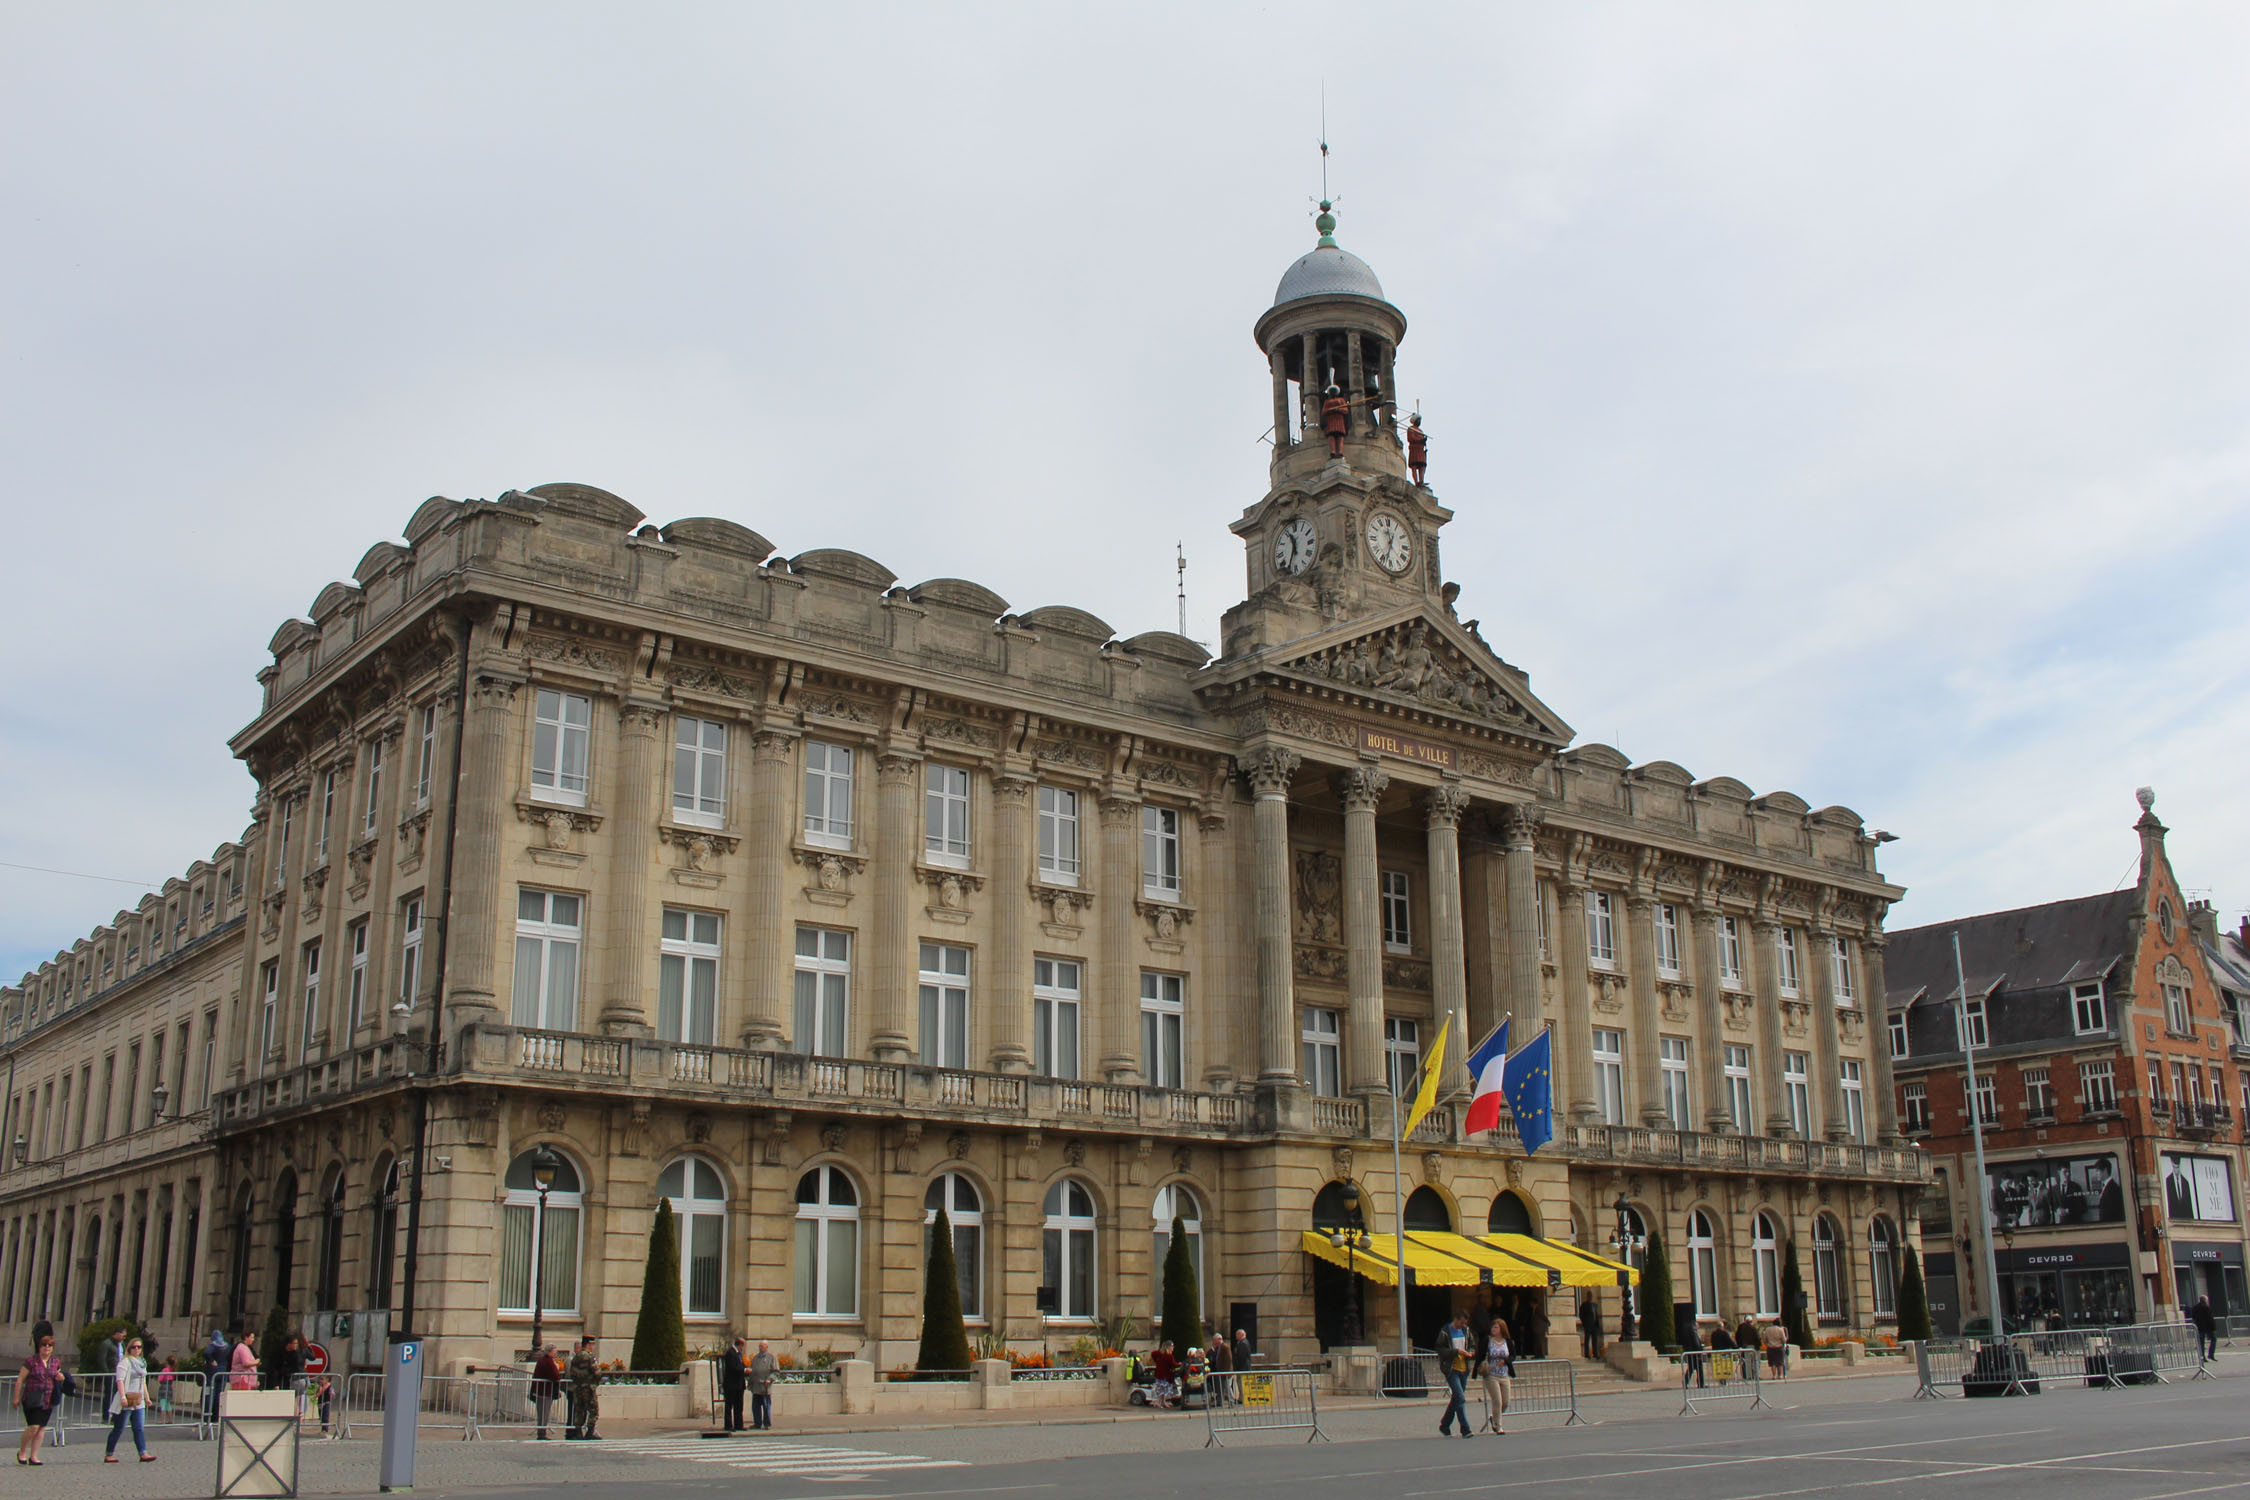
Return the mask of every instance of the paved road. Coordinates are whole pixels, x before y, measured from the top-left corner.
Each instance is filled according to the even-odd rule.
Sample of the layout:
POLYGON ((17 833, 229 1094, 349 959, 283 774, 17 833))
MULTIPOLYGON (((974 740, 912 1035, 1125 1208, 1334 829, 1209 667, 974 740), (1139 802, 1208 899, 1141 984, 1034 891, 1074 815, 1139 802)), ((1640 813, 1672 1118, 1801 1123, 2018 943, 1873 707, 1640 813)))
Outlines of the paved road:
MULTIPOLYGON (((1913 1403, 1910 1379, 1810 1382, 1776 1389, 1777 1410, 1679 1417, 1677 1393, 1637 1394, 1589 1402, 1593 1427, 1513 1421, 1505 1438, 1438 1439, 1434 1404, 1335 1413, 1334 1442, 1308 1445, 1280 1435, 1235 1438, 1227 1448, 1204 1451, 1202 1418, 1192 1415, 1077 1424, 993 1425, 813 1438, 625 1439, 596 1444, 424 1441, 416 1494, 517 1500, 566 1484, 618 1500, 717 1492, 735 1500, 1032 1500, 1218 1492, 1236 1500, 1429 1500, 1468 1491, 1527 1494, 1549 1488, 1626 1494, 1636 1500, 1785 1500, 1830 1494, 1868 1500, 1942 1493, 1950 1500, 2168 1500, 2250 1493, 2250 1378, 2230 1378, 2124 1391, 2055 1390, 2031 1399, 1913 1403)), ((99 1441, 74 1443, 31 1485, 20 1469, 7 1493, 179 1497, 210 1494, 211 1446, 167 1441, 159 1465, 101 1467, 99 1441)), ((363 1494, 374 1487, 374 1445, 307 1443, 306 1494, 363 1494)))

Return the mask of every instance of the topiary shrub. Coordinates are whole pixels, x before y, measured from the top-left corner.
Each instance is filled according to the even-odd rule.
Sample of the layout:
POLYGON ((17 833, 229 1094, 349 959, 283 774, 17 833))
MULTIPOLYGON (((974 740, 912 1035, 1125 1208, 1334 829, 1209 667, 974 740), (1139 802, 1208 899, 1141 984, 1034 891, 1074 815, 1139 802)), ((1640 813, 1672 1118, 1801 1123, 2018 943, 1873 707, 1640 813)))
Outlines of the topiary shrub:
POLYGON ((925 1372, 953 1372, 967 1369, 973 1360, 961 1307, 958 1272, 949 1215, 941 1205, 931 1229, 926 1265, 922 1325, 916 1368, 925 1372))
POLYGON ((1168 1248, 1163 1267, 1163 1311, 1159 1340, 1171 1342, 1176 1353, 1183 1353, 1202 1344, 1200 1299, 1194 1265, 1182 1216, 1175 1215, 1172 1221, 1168 1248))
POLYGON ((660 1199, 647 1254, 642 1297, 631 1352, 631 1369, 638 1371, 678 1371, 686 1362, 686 1341, 681 1302, 679 1248, 675 1218, 668 1199, 660 1199))
POLYGON ((294 1330, 292 1316, 287 1308, 277 1305, 269 1311, 256 1348, 261 1388, 273 1388, 278 1378, 276 1363, 287 1340, 294 1330))
POLYGON ((1902 1341, 1932 1339, 1933 1331, 1925 1283, 1915 1248, 1909 1243, 1905 1248, 1896 1304, 1898 1315, 1898 1338, 1902 1341))
POLYGON ((140 1337, 144 1345, 143 1355, 153 1370, 156 1366, 155 1344, 142 1327, 129 1318, 115 1317, 95 1321, 80 1329, 76 1336, 77 1372, 107 1375, 114 1373, 114 1367, 103 1368, 100 1361, 100 1347, 105 1338, 114 1337, 121 1348, 129 1337, 140 1337))
POLYGON ((1803 1283, 1794 1238, 1786 1243, 1781 1285, 1783 1308, 1783 1320, 1789 1342, 1801 1349, 1810 1347, 1812 1342, 1806 1316, 1803 1283))
POLYGON ((1674 1325, 1672 1284, 1659 1230, 1652 1226, 1648 1229, 1640 1286, 1640 1321, 1641 1337, 1661 1350, 1675 1346, 1678 1341, 1674 1325))

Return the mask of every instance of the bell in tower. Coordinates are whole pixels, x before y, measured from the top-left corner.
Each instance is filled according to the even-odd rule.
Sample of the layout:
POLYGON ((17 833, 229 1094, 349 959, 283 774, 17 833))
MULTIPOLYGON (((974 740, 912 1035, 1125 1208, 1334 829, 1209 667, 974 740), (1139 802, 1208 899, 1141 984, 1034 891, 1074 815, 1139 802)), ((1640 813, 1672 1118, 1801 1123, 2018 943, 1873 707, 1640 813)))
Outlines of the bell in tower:
POLYGON ((1291 265, 1280 281, 1272 307, 1257 322, 1253 333, 1270 366, 1273 398, 1274 442, 1272 485, 1307 484, 1331 462, 1369 473, 1406 478, 1395 396, 1394 359, 1407 324, 1404 315, 1387 300, 1373 270, 1337 244, 1332 203, 1323 200, 1315 224, 1321 234, 1315 248, 1291 265))

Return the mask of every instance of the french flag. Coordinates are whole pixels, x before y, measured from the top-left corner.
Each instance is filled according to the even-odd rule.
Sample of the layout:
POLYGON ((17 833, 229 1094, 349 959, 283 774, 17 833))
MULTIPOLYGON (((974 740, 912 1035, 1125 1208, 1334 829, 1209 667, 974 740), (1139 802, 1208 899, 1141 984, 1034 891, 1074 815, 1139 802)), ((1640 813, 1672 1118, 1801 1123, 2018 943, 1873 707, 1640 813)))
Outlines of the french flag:
POLYGON ((1509 1022, 1505 1020, 1467 1055, 1467 1066, 1473 1081, 1473 1096, 1466 1113, 1463 1128, 1466 1134, 1497 1129, 1504 1097, 1503 1080, 1509 1033, 1509 1022))

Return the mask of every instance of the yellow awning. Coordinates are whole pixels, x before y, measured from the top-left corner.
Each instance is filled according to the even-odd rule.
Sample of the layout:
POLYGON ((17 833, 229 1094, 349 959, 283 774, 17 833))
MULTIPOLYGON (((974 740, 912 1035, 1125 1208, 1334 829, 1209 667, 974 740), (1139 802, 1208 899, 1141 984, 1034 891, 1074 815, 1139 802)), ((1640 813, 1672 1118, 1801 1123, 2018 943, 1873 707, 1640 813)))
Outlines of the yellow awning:
MULTIPOLYGON (((1537 1287, 1549 1285, 1549 1270, 1560 1272, 1563 1286, 1576 1288, 1615 1287, 1620 1271, 1637 1285, 1639 1272, 1583 1250, 1518 1234, 1467 1235, 1429 1231, 1407 1231, 1404 1263, 1417 1286, 1479 1286, 1488 1270, 1494 1286, 1537 1287)), ((1326 1232, 1309 1230, 1301 1235, 1305 1251, 1384 1286, 1395 1286, 1399 1278, 1399 1252, 1393 1234, 1370 1234, 1341 1246, 1331 1244, 1326 1232)))

